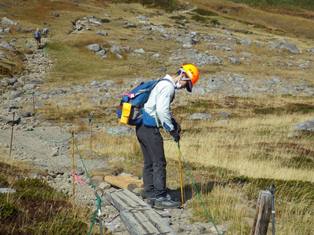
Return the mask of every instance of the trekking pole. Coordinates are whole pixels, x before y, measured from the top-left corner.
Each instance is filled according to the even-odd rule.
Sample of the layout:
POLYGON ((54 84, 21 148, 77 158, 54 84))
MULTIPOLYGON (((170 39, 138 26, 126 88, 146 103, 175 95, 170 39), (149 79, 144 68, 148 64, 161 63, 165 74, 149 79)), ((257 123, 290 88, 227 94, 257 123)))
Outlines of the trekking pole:
POLYGON ((269 192, 270 191, 272 195, 272 235, 275 235, 275 189, 276 189, 274 184, 273 183, 270 187, 270 188, 269 192))
POLYGON ((182 153, 180 149, 180 144, 178 141, 177 145, 178 149, 178 155, 179 167, 180 181, 181 197, 181 207, 183 206, 184 202, 184 181, 183 170, 182 157, 182 153))
POLYGON ((15 117, 15 112, 13 112, 12 123, 11 132, 10 145, 9 156, 11 159, 12 147, 13 143, 13 139, 14 125, 15 119, 14 121, 15 117))

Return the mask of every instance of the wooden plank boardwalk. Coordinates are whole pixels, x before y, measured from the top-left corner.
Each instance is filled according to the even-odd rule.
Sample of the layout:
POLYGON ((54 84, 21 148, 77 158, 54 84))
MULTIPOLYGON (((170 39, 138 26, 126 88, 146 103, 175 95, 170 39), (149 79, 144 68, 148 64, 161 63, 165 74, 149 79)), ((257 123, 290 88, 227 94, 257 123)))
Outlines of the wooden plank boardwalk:
POLYGON ((134 194, 128 190, 124 189, 113 189, 105 193, 105 197, 113 206, 119 210, 121 219, 125 225, 128 231, 132 235, 155 235, 160 234, 167 235, 171 235, 175 234, 170 227, 167 221, 163 218, 146 203, 134 194))

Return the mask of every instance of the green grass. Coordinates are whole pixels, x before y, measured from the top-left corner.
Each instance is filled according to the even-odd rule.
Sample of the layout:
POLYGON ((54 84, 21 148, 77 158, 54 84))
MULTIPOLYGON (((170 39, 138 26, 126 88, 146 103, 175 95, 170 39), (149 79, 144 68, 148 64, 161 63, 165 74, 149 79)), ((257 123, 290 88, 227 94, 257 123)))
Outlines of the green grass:
POLYGON ((296 7, 309 10, 314 10, 314 1, 310 0, 231 0, 238 3, 243 3, 248 4, 253 6, 262 7, 283 7, 285 8, 292 9, 296 7))
POLYGON ((1 184, 15 189, 16 193, 6 195, 4 194, 0 194, 0 234, 70 234, 87 234, 87 223, 83 220, 88 218, 88 215, 83 215, 83 211, 79 213, 73 207, 66 196, 50 187, 46 182, 38 179, 25 178, 25 171, 4 163, 0 163, 0 178, 2 182, 1 184))

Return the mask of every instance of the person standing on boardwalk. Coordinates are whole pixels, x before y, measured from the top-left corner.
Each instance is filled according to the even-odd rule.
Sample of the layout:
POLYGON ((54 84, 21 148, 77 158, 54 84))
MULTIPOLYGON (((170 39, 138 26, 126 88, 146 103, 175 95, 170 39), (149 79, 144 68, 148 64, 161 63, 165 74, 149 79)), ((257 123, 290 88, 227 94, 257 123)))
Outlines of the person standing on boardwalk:
POLYGON ((194 64, 184 64, 175 75, 171 76, 167 74, 164 78, 162 78, 152 90, 147 101, 144 105, 142 117, 143 119, 140 125, 136 125, 136 134, 144 156, 143 178, 144 184, 144 196, 150 204, 157 208, 172 208, 181 206, 179 202, 172 200, 166 189, 166 161, 164 152, 163 139, 158 128, 164 128, 173 138, 175 142, 179 142, 181 129, 179 125, 172 116, 170 110, 170 105, 175 97, 175 90, 185 88, 188 92, 192 92, 193 85, 199 80, 199 70, 194 64))

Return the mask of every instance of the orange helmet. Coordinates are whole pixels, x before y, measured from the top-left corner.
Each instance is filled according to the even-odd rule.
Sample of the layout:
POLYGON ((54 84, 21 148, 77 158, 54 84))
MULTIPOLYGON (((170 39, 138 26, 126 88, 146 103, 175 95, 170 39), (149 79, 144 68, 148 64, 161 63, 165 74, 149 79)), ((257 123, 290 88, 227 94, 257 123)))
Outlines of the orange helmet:
POLYGON ((181 68, 185 73, 189 79, 190 83, 188 85, 187 89, 190 93, 192 90, 192 88, 195 83, 199 80, 199 71, 197 67, 193 64, 183 64, 181 68))

